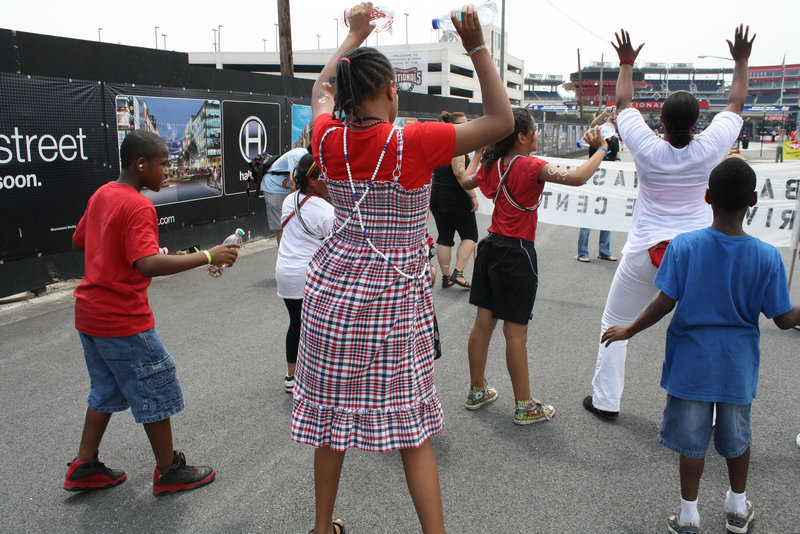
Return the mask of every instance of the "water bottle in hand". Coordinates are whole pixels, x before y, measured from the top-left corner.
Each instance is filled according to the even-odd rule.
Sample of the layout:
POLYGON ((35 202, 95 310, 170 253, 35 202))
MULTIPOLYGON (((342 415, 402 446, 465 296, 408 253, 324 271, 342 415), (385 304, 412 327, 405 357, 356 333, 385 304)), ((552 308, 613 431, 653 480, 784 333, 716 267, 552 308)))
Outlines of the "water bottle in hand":
MULTIPOLYGON (((375 33, 387 31, 391 34, 394 17, 394 11, 388 7, 382 6, 376 6, 369 10, 370 19, 370 23, 374 28, 375 33)), ((349 26, 348 20, 349 18, 349 10, 345 10, 341 22, 345 27, 349 26)))
MULTIPOLYGON (((486 0, 474 4, 481 25, 487 25, 494 24, 498 18, 498 11, 497 4, 491 0, 486 0)), ((436 19, 432 19, 432 25, 434 29, 439 29, 452 31, 456 30, 452 22, 450 12, 436 19)), ((461 22, 461 8, 457 8, 457 19, 461 22)))
MULTIPOLYGON (((237 228, 234 233, 227 237, 223 242, 223 244, 237 244, 242 248, 244 245, 244 239, 245 233, 243 229, 237 228)), ((208 265, 207 270, 208 274, 214 278, 219 278, 228 266, 223 264, 224 265, 208 265)))

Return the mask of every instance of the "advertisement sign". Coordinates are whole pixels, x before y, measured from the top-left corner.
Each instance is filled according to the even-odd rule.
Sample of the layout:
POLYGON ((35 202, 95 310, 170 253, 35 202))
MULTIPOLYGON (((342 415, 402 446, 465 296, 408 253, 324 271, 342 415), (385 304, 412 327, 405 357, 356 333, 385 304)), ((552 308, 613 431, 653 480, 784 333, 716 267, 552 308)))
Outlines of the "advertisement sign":
POLYGON ((118 174, 118 168, 106 168, 104 118, 102 114, 102 86, 95 82, 35 77, 0 73, 0 166, 0 262, 40 254, 44 251, 70 248, 72 234, 85 206, 87 190, 92 191, 118 174))
MULTIPOLYGON (((632 216, 638 194, 638 177, 633 162, 603 162, 601 167, 584 186, 573 187, 551 183, 546 184, 538 211, 539 222, 612 231, 627 232, 632 216)), ((800 186, 800 164, 753 164, 757 177, 758 203, 749 209, 744 220, 743 227, 747 233, 776 246, 791 246, 792 232, 795 224, 800 224, 800 215, 795 213, 794 208, 800 186)), ((547 157, 548 162, 566 169, 579 167, 585 160, 560 159, 547 157)), ((483 197, 478 190, 479 213, 491 215, 493 207, 492 201, 483 197)))
POLYGON ((167 145, 169 151, 170 167, 159 192, 143 190, 142 194, 151 199, 155 206, 222 196, 221 167, 221 138, 220 105, 219 100, 206 100, 126 95, 115 95, 118 149, 129 130, 143 130, 152 132, 162 137, 167 145))
POLYGON ((223 183, 225 195, 243 194, 245 190, 245 182, 250 175, 249 164, 252 159, 265 151, 272 155, 281 154, 280 129, 281 106, 277 103, 231 101, 223 101, 222 106, 223 128, 223 183))
POLYGON ((293 148, 306 147, 310 145, 311 139, 312 114, 312 110, 311 106, 296 104, 292 104, 291 108, 292 112, 292 118, 291 131, 292 135, 291 144, 293 148))
POLYGON ((428 94, 428 52, 424 51, 404 51, 390 52, 386 54, 395 69, 397 91, 428 94))
POLYGON ((784 160, 793 160, 800 159, 800 141, 783 141, 783 156, 784 160))

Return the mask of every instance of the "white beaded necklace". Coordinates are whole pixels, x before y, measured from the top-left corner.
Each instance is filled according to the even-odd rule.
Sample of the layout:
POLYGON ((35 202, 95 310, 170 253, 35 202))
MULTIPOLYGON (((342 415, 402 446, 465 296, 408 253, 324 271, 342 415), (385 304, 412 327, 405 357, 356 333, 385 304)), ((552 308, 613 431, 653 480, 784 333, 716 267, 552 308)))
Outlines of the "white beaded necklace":
MULTIPOLYGON (((375 246, 369 237, 366 230, 360 210, 360 205, 364 200, 371 189, 381 165, 391 139, 398 127, 393 126, 385 142, 376 166, 370 179, 360 199, 355 188, 350 166, 348 155, 347 140, 348 127, 345 125, 343 136, 343 147, 345 164, 351 191, 355 202, 353 209, 348 217, 338 229, 340 232, 356 215, 360 225, 363 236, 373 251, 377 254, 391 267, 399 274, 408 279, 417 280, 424 275, 429 266, 429 260, 426 254, 423 252, 425 259, 422 270, 416 275, 410 275, 406 273, 393 264, 390 259, 375 246)), ((335 236, 335 231, 328 238, 335 236)))

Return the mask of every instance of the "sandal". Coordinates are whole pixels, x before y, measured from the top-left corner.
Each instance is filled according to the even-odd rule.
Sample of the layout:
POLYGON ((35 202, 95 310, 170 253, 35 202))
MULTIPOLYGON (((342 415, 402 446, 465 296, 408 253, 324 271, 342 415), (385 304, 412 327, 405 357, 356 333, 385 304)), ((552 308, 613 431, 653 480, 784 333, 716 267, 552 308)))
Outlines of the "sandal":
POLYGON ((448 288, 452 286, 455 282, 451 279, 450 275, 442 275, 442 279, 441 286, 443 288, 448 288))
MULTIPOLYGON (((342 520, 338 519, 334 521, 333 520, 332 524, 334 528, 334 534, 345 534, 345 528, 342 520)), ((309 532, 309 534, 313 534, 314 533, 314 529, 312 528, 309 532)))
POLYGON ((453 270, 453 271, 449 278, 451 282, 465 288, 471 288, 470 282, 465 279, 463 275, 463 271, 457 270, 453 270), (458 280, 459 278, 464 279, 464 282, 461 282, 458 280))

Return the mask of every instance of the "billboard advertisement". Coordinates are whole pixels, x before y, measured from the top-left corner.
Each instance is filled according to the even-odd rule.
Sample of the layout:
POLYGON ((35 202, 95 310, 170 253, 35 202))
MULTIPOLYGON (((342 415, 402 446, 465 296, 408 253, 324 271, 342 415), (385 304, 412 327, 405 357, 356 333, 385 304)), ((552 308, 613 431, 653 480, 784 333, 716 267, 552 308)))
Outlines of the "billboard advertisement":
POLYGON ((223 164, 222 168, 224 195, 244 194, 246 180, 250 176, 249 163, 257 156, 265 151, 272 155, 282 153, 281 134, 281 104, 275 103, 240 101, 223 101, 222 106, 223 128, 222 144, 223 164))

